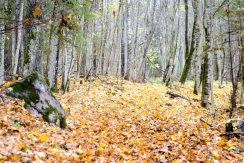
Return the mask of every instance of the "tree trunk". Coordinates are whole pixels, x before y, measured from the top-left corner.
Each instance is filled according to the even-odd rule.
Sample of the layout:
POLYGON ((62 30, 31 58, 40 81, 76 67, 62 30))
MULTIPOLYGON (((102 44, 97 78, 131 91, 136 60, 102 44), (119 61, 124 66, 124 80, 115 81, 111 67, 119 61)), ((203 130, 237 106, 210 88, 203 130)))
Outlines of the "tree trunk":
POLYGON ((189 9, 188 4, 188 0, 184 0, 185 12, 185 59, 189 58, 188 57, 189 51, 188 36, 188 16, 189 18, 188 13, 188 7, 189 9))
POLYGON ((211 86, 210 79, 210 66, 209 50, 211 45, 210 44, 210 30, 211 20, 209 14, 210 16, 210 10, 209 12, 210 4, 206 2, 208 1, 206 0, 204 0, 204 4, 203 23, 203 28, 205 36, 205 40, 204 47, 203 51, 204 51, 203 61, 201 74, 202 86, 201 105, 203 107, 208 108, 208 105, 209 101, 208 101, 210 93, 211 86))
MULTIPOLYGON (((231 40, 231 36, 230 21, 230 16, 228 13, 227 17, 228 15, 228 21, 227 19, 228 27, 228 43, 229 51, 230 67, 230 74, 232 86, 232 92, 230 101, 231 103, 231 107, 230 111, 229 118, 233 118, 232 117, 233 112, 237 105, 237 97, 238 81, 238 77, 239 76, 235 77, 234 72, 234 66, 233 64, 234 60, 232 52, 231 40)), ((228 6, 227 4, 228 10, 229 12, 229 2, 230 4, 229 0, 228 1, 228 6)))
MULTIPOLYGON (((4 59, 5 49, 4 51, 5 43, 5 30, 4 19, 0 19, 0 85, 2 85, 4 81, 4 72, 5 74, 4 65, 4 59)), ((4 11, 3 9, 2 11, 4 11)))
POLYGON ((129 80, 130 78, 130 69, 131 53, 131 46, 130 39, 129 30, 130 32, 129 27, 129 16, 130 18, 129 11, 130 5, 127 0, 126 1, 126 7, 125 5, 126 9, 125 19, 126 23, 126 50, 127 48, 126 52, 127 56, 126 54, 126 64, 125 62, 126 67, 125 80, 129 80))
POLYGON ((19 17, 17 21, 17 39, 16 43, 17 41, 16 48, 14 58, 13 74, 13 76, 14 78, 17 74, 18 67, 19 61, 19 55, 21 43, 22 31, 23 14, 24 4, 24 0, 19 0, 20 7, 19 12, 19 17))
MULTIPOLYGON (((186 58, 185 67, 184 65, 183 71, 181 75, 180 81, 183 85, 184 84, 187 78, 188 73, 191 67, 192 59, 194 54, 195 48, 195 43, 197 38, 196 38, 199 32, 198 21, 198 1, 194 1, 193 3, 194 13, 194 20, 192 29, 192 33, 190 46, 190 50, 189 52, 188 45, 188 39, 184 40, 186 41, 186 55, 185 53, 186 58)), ((187 14, 188 12, 188 8, 186 12, 187 14)), ((186 20, 186 23, 188 23, 188 20, 186 20)), ((186 3, 187 0, 185 0, 186 3)), ((185 33, 188 34, 188 32, 185 33)), ((188 17, 188 14, 187 15, 188 17)))
POLYGON ((121 16, 121 39, 120 43, 121 49, 121 77, 124 78, 125 76, 125 9, 123 0, 120 0, 121 16))
MULTIPOLYGON (((49 40, 48 51, 47 60, 45 76, 48 80, 49 82, 49 86, 52 88, 55 84, 55 71, 56 55, 58 53, 55 53, 57 46, 56 47, 57 41, 57 40, 54 36, 54 32, 55 28, 54 25, 54 21, 50 26, 49 37, 48 42, 49 40)), ((57 6, 57 1, 54 1, 52 15, 51 20, 55 21, 57 6)))

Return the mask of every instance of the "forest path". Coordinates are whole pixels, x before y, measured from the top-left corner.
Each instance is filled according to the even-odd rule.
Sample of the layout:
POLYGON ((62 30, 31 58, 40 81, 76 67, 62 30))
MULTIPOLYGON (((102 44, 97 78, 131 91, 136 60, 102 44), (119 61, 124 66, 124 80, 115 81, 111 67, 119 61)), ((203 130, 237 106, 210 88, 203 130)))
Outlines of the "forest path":
MULTIPOLYGON (((160 85, 144 84, 140 84, 112 79, 106 80, 97 80, 77 86, 74 85, 71 89, 72 91, 64 95, 57 94, 68 115, 67 120, 68 129, 62 130, 54 125, 50 125, 41 120, 34 117, 21 107, 19 102, 8 103, 8 106, 2 107, 1 116, 4 115, 0 130, 0 140, 5 140, 5 142, 0 141, 0 156, 7 160, 23 160, 27 159, 48 161, 61 160, 108 161, 117 161, 121 160, 132 161, 172 161, 187 160, 191 161, 218 160, 230 161, 241 159, 241 143, 236 138, 228 141, 219 137, 220 132, 204 123, 200 121, 201 116, 202 118, 224 132, 223 124, 215 124, 215 122, 225 120, 225 115, 219 116, 214 120, 208 115, 208 111, 200 107, 199 102, 199 96, 193 95, 191 90, 192 86, 187 86, 175 85, 170 89, 160 85), (185 96, 191 99, 191 104, 186 100, 178 98, 170 98, 165 94, 169 90, 185 96), (15 120, 24 124, 17 125, 15 120)), ((223 108, 227 104, 224 102, 225 94, 220 90, 216 90, 217 94, 215 95, 218 100, 216 104, 218 108, 223 108)))

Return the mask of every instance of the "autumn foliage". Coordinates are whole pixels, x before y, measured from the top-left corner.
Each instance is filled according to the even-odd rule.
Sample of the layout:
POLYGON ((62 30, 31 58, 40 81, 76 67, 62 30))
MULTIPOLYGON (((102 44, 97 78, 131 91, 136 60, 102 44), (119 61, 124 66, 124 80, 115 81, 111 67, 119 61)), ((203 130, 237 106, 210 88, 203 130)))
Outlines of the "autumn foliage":
MULTIPOLYGON (((101 162, 109 162, 111 161, 120 162, 124 161, 129 162, 178 162, 187 161, 198 162, 202 161, 209 162, 216 160, 227 162, 243 161, 243 147, 240 141, 235 138, 228 140, 220 137, 221 131, 224 132, 224 122, 228 119, 226 111, 229 94, 225 92, 230 87, 227 85, 225 90, 216 88, 215 92, 216 104, 218 111, 215 119, 210 115, 208 110, 201 107, 198 100, 201 96, 197 96, 192 93, 192 83, 185 86, 175 85, 170 89, 160 85, 144 84, 139 84, 110 78, 108 79, 97 79, 93 82, 86 82, 81 85, 73 84, 70 92, 66 94, 56 94, 67 112, 67 128, 63 130, 56 126, 45 122, 40 118, 34 116, 23 108, 23 102, 14 99, 6 98, 0 104, 0 162, 5 161, 27 161, 60 162, 66 160, 77 162, 80 161, 92 162, 96 161, 101 162), (177 93, 182 94, 190 99, 190 101, 183 99, 170 97, 165 93, 169 90, 177 93), (199 120, 204 119, 207 124, 199 120), (210 123, 214 126, 210 127, 207 123, 210 123)), ((239 113, 236 113, 235 117, 241 118, 239 113)))

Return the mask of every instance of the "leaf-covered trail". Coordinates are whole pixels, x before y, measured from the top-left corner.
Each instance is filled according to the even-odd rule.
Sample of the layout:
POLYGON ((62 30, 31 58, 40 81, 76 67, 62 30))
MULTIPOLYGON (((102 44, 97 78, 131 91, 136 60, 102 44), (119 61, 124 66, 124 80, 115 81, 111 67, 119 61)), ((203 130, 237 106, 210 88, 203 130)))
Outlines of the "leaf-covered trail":
MULTIPOLYGON (((157 162, 162 161, 180 161, 184 160, 193 161, 217 160, 234 161, 241 160, 243 147, 241 143, 235 138, 229 141, 222 139, 218 136, 221 133, 200 121, 201 116, 207 120, 208 116, 208 112, 200 107, 198 99, 200 97, 192 94, 192 90, 186 86, 178 86, 170 90, 191 98, 191 104, 186 100, 177 98, 173 99, 166 95, 167 87, 145 84, 138 84, 122 81, 117 82, 114 78, 108 81, 104 82, 97 80, 91 83, 87 83, 74 87, 71 92, 64 95, 58 95, 61 102, 67 113, 68 129, 62 130, 53 125, 49 125, 42 120, 34 117, 21 107, 21 103, 12 100, 4 104, 0 104, 0 161, 7 160, 32 160, 50 162, 61 160, 82 161, 129 161, 137 162, 144 161, 153 161, 157 162)), ((225 95, 221 90, 216 90, 216 104, 218 108, 222 108, 226 106, 225 95)), ((216 128, 224 131, 223 125, 214 124, 216 128)), ((220 118, 214 121, 224 121, 225 117, 220 118)), ((215 122, 210 118, 211 124, 215 122)))

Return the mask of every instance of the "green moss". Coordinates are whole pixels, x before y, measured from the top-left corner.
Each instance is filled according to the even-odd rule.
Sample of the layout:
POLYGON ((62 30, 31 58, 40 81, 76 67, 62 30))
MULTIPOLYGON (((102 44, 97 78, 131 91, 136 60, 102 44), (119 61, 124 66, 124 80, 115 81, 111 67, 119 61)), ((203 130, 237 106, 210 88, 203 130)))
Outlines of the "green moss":
POLYGON ((47 75, 44 75, 44 80, 47 85, 50 86, 50 83, 47 75))
POLYGON ((29 108, 29 106, 25 101, 24 106, 24 108, 27 109, 29 108))
POLYGON ((57 108, 50 107, 46 109, 44 114, 43 115, 43 119, 48 122, 56 122, 59 116, 59 114, 56 109, 57 108), (54 119, 50 119, 50 115, 53 114, 55 116, 54 119))
POLYGON ((42 77, 39 73, 35 72, 33 72, 33 73, 25 78, 28 82, 32 82, 36 80, 44 81, 42 77))
POLYGON ((57 109, 52 107, 50 107, 46 109, 44 114, 43 115, 43 119, 48 122, 51 123, 57 123, 59 121, 60 124, 59 124, 61 128, 65 128, 66 126, 66 117, 61 115, 62 114, 58 113, 57 109))
POLYGON ((38 94, 37 94, 35 89, 33 88, 29 82, 24 82, 22 83, 18 82, 16 83, 12 86, 12 90, 10 94, 14 96, 14 94, 17 94, 16 96, 19 98, 24 99, 26 103, 35 102, 36 102, 40 99, 39 98, 38 94), (22 96, 18 95, 18 94, 23 94, 22 96), (27 92, 24 94, 23 93, 23 92, 27 92))
POLYGON ((65 128, 67 124, 66 123, 66 116, 61 116, 60 119, 60 126, 61 128, 65 128))
POLYGON ((28 64, 30 61, 30 57, 27 51, 25 51, 24 54, 23 61, 24 65, 28 64))
POLYGON ((57 86, 53 85, 55 86, 51 87, 51 91, 54 93, 57 93, 58 91, 58 90, 57 86))

